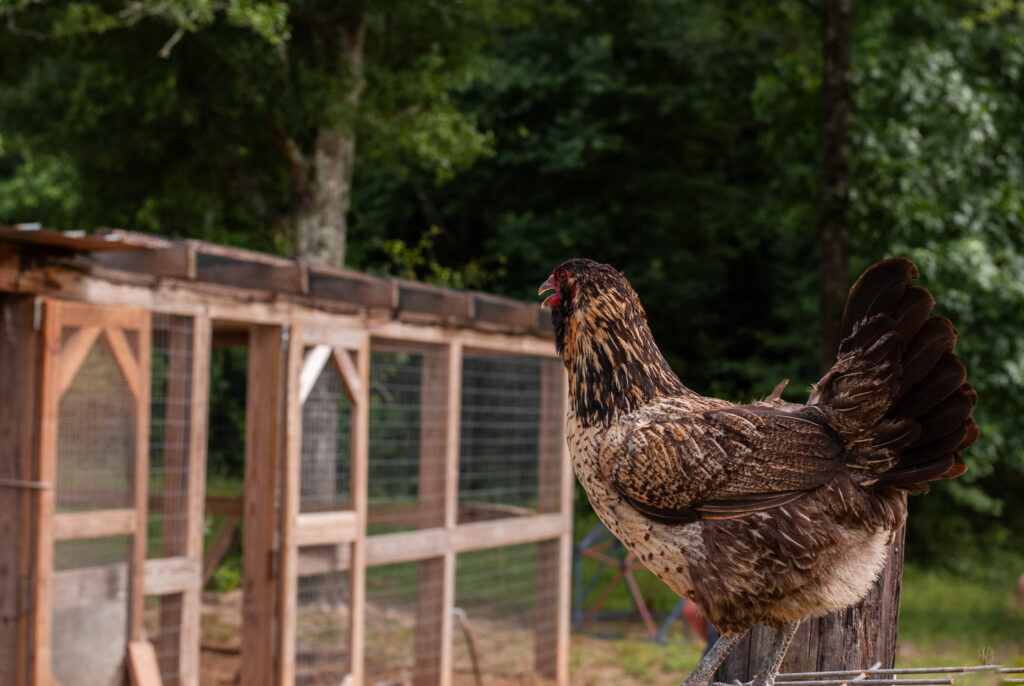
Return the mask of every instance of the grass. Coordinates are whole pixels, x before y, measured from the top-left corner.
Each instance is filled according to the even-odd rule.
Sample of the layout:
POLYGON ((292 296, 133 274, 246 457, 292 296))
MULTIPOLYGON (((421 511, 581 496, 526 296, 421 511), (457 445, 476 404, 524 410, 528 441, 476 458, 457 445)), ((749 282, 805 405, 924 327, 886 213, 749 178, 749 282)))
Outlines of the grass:
POLYGON ((1011 666, 1024 666, 1024 612, 1016 609, 1013 591, 1017 576, 1023 570, 1008 567, 1003 571, 990 571, 984 580, 978 580, 947 572, 922 569, 913 565, 906 565, 901 599, 898 665, 903 666, 933 666, 939 664, 974 664, 985 661, 995 661, 1011 666))

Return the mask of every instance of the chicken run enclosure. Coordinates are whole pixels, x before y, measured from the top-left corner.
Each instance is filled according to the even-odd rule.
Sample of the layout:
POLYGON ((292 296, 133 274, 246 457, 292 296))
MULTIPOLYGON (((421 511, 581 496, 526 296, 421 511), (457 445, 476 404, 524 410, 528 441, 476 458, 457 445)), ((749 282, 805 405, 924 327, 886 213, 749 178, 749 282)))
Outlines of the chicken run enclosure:
POLYGON ((127 682, 137 649, 152 646, 163 685, 207 684, 473 684, 478 669, 485 684, 568 684, 572 485, 564 438, 565 380, 540 307, 486 295, 334 269, 196 241, 170 241, 128 232, 64 233, 26 225, 0 228, 0 636, 0 683, 24 686, 105 686, 127 682), (242 568, 235 589, 215 593, 208 582, 230 549, 242 568))

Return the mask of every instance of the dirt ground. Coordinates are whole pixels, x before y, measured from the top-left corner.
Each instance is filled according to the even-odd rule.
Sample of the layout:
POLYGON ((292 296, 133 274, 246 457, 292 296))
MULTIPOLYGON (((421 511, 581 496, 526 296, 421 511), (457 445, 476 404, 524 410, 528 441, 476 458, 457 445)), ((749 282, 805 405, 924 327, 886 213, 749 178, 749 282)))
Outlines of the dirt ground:
MULTIPOLYGON (((647 686, 651 684, 679 684, 700 656, 700 647, 695 637, 675 634, 669 646, 660 646, 648 640, 640 622, 628 620, 587 625, 582 633, 574 633, 571 642, 571 683, 575 686, 595 686, 614 683, 620 686, 647 686)), ((203 593, 200 686, 231 686, 238 683, 240 659, 241 589, 225 593, 203 593)), ((483 686, 545 686, 549 683, 529 673, 533 647, 520 630, 512 633, 478 618, 473 623, 473 632, 482 665, 483 686), (501 652, 501 661, 486 657, 501 652)), ((455 665, 453 686, 477 686, 466 648, 465 637, 456 627, 455 665)), ((412 686, 408 674, 369 669, 378 673, 368 682, 373 686, 412 686)), ((317 686, 340 686, 340 682, 330 677, 306 683, 317 686)), ((412 616, 402 620, 411 630, 412 616)))

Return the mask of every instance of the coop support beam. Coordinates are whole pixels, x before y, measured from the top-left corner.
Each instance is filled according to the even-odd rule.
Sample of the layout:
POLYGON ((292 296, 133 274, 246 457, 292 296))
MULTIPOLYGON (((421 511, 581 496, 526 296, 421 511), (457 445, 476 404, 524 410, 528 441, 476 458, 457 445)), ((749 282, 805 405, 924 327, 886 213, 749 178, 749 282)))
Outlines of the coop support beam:
POLYGON ((281 414, 282 331, 281 327, 256 325, 250 328, 246 414, 246 446, 243 507, 245 525, 243 529, 243 601, 241 682, 249 686, 268 686, 273 682, 275 647, 273 638, 276 602, 272 563, 275 526, 276 478, 278 474, 281 414))
POLYGON ((346 542, 356 540, 359 533, 358 518, 355 512, 350 511, 299 514, 295 520, 294 533, 294 541, 296 546, 312 546, 346 542))
POLYGON ((567 440, 565 440, 565 419, 568 415, 569 405, 567 372, 558 364, 558 375, 561 379, 560 392, 561 401, 560 424, 557 431, 560 454, 559 460, 561 533, 559 537, 558 576, 557 582, 559 590, 558 596, 556 664, 556 681, 559 686, 569 686, 570 639, 571 623, 570 611, 572 576, 574 493, 574 478, 567 440))
POLYGON ((281 686, 289 686, 295 683, 295 651, 297 608, 297 558, 302 528, 298 523, 300 492, 302 437, 302 404, 309 395, 330 355, 331 349, 325 345, 316 346, 303 360, 303 329, 298 326, 291 326, 289 333, 286 357, 285 428, 285 444, 281 508, 280 584, 281 590, 278 642, 278 666, 277 683, 281 686))
MULTIPOLYGON (((5 323, 5 332, 0 339, 0 400, 0 466, 0 478, 18 482, 32 480, 32 429, 37 340, 32 324, 34 306, 32 298, 0 294, 0 320, 5 323)), ((18 685, 24 683, 27 619, 20 605, 23 590, 28 588, 30 545, 31 534, 29 512, 37 489, 24 489, 0 485, 0 539, 6 542, 0 549, 0 683, 18 685)))
MULTIPOLYGON (((55 488, 40 490, 35 499, 33 516, 36 539, 32 601, 33 620, 30 664, 31 684, 46 684, 50 682, 52 623, 53 561, 54 532, 52 525, 55 503, 55 488)), ((59 406, 59 352, 61 344, 61 303, 46 300, 42 327, 40 364, 36 472, 34 476, 38 482, 55 484, 56 471, 57 417, 59 406)))
MULTIPOLYGON (((553 361, 544 361, 540 366, 540 415, 538 443, 538 510, 543 513, 561 513, 565 505, 562 498, 562 473, 565 469, 561 446, 566 442, 559 439, 562 434, 557 423, 564 421, 563 400, 566 395, 562 390, 562 367, 553 361)), ((563 531, 558 537, 537 543, 537 563, 535 585, 535 622, 534 671, 545 679, 557 680, 560 662, 559 617, 563 596, 561 587, 563 531)))
POLYGON ((363 335, 356 357, 356 366, 360 381, 360 392, 354 404, 354 417, 351 440, 352 468, 351 481, 352 505, 358 519, 358 538, 350 544, 351 566, 349 575, 350 589, 350 640, 351 672, 355 686, 364 685, 365 673, 365 625, 366 603, 367 523, 368 499, 370 354, 370 339, 368 334, 363 335))
POLYGON ((138 515, 136 509, 111 509, 109 510, 94 510, 82 512, 56 514, 53 519, 53 539, 58 540, 84 539, 123 535, 133 535, 137 529, 138 515))
MULTIPOLYGON (((457 499, 459 419, 461 391, 462 347, 457 341, 444 348, 422 348, 420 389, 419 526, 423 529, 435 528, 450 533, 457 524, 457 499)), ((435 685, 448 686, 451 682, 451 646, 453 629, 455 553, 447 546, 439 550, 436 557, 420 560, 417 565, 417 607, 413 680, 416 686, 435 685)))
MULTIPOLYGON (((187 463, 186 517, 184 523, 185 557, 202 570, 205 520, 204 501, 206 481, 208 407, 212 329, 209 317, 198 315, 192 321, 191 360, 189 398, 189 425, 187 463)), ((181 630, 179 634, 179 686, 199 686, 201 593, 204 583, 200 572, 189 587, 183 590, 181 597, 181 630)))

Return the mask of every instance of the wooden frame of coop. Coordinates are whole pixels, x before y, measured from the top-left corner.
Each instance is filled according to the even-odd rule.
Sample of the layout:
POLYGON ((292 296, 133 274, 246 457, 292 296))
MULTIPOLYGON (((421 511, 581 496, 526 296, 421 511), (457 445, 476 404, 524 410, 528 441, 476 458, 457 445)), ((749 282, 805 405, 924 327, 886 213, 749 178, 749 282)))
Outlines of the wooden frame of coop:
POLYGON ((201 681, 200 627, 204 586, 240 520, 242 562, 238 682, 248 685, 393 681, 447 686, 465 681, 455 607, 486 592, 478 582, 460 596, 462 561, 481 551, 522 550, 518 616, 531 636, 530 679, 567 685, 573 480, 563 437, 564 374, 538 307, 486 295, 332 269, 196 241, 175 242, 124 232, 85 235, 21 226, 0 228, 0 536, 6 543, 0 549, 0 682, 27 686, 93 684, 86 672, 125 681, 128 643, 152 642, 163 682, 194 686, 201 681), (476 445, 492 463, 509 452, 485 425, 472 435, 463 423, 500 415, 505 398, 487 408, 462 407, 516 389, 482 386, 468 396, 463 374, 468 365, 483 379, 488 370, 512 369, 539 402, 524 425, 539 435, 519 448, 525 502, 503 503, 459 481, 476 475, 464 452, 476 445), (243 489, 225 497, 206 492, 212 348, 245 345, 247 365, 243 489), (329 636, 342 669, 319 679, 298 649, 303 590, 316 578, 339 593, 346 625, 329 636), (373 428, 372 412, 385 416, 371 366, 381 359, 409 378, 413 420, 407 429, 373 428), (387 464, 373 465, 374 441, 399 440, 418 464, 406 463, 401 497, 374 501, 375 478, 388 479, 387 464), (330 435, 317 446, 307 406, 331 384, 335 394, 318 407, 344 408, 345 436, 328 417, 330 435), (384 616, 411 636, 394 657, 369 660, 376 642, 395 648, 395 634, 373 632, 384 616), (368 595, 368 574, 405 598, 404 611, 388 609, 368 595), (204 528, 221 519, 221 531, 204 545, 204 528), (333 479, 342 485, 326 491, 314 482, 333 479), (306 465, 324 446, 331 457, 306 465))

